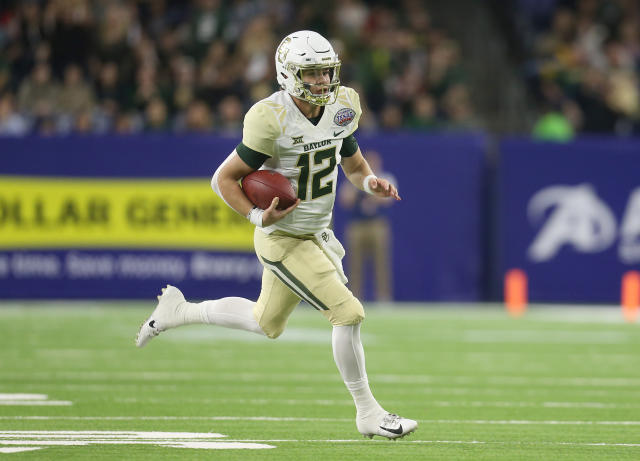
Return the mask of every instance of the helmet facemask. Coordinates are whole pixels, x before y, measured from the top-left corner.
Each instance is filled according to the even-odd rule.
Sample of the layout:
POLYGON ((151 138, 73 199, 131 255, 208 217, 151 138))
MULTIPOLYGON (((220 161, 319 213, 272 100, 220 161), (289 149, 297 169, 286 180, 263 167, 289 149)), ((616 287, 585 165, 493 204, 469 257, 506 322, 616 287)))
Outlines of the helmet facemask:
POLYGON ((293 64, 289 64, 289 70, 296 80, 294 90, 297 94, 297 97, 315 105, 321 106, 333 104, 336 100, 338 91, 340 84, 339 74, 341 65, 340 61, 335 61, 330 64, 314 64, 297 66, 293 64), (327 71, 329 75, 329 83, 311 83, 321 81, 327 71), (312 72, 312 82, 305 82, 303 76, 306 76, 312 72), (320 89, 321 93, 313 93, 312 88, 316 90, 320 89))

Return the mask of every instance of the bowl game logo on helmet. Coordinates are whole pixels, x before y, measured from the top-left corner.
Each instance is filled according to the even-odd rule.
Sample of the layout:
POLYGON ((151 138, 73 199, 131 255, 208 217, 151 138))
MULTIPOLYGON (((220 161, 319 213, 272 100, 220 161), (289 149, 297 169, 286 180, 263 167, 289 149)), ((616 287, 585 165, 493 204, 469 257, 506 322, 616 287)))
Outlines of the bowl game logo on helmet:
POLYGON ((334 117, 334 123, 339 126, 345 126, 352 122, 356 114, 354 110, 350 108, 343 108, 336 113, 334 117))

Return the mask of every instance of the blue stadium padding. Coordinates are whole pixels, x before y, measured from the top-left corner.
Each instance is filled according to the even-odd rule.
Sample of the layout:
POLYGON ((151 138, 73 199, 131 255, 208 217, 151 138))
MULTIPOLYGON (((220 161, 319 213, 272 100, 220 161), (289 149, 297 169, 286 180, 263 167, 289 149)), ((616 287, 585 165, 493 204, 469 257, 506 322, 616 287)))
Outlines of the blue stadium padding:
MULTIPOLYGON (((393 206, 390 213, 393 224, 393 271, 396 299, 401 301, 440 300, 478 301, 481 293, 481 235, 484 140, 482 136, 428 136, 417 134, 358 136, 361 147, 375 149, 383 155, 386 168, 398 178, 403 201, 393 206)), ((152 298, 165 283, 174 283, 183 288, 191 299, 204 299, 235 295, 256 299, 260 288, 259 271, 254 253, 231 253, 210 248, 200 248, 200 256, 223 257, 224 270, 204 269, 199 278, 192 272, 194 252, 173 250, 169 248, 86 248, 28 249, 4 247, 0 252, 0 298, 152 298), (74 272, 71 264, 83 259, 103 261, 95 266, 104 272, 91 275, 74 272), (143 273, 144 269, 153 256, 169 270, 164 276, 143 273), (40 271, 30 267, 40 265, 40 271)), ((152 135, 148 136, 102 137, 0 138, 0 175, 95 178, 202 178, 206 181, 240 139, 211 136, 152 135)), ((340 236, 344 227, 344 212, 336 205, 335 225, 340 236)))
POLYGON ((507 139, 501 142, 501 160, 499 166, 499 229, 496 279, 501 280, 506 270, 517 267, 525 270, 529 279, 529 292, 531 301, 558 302, 619 302, 621 277, 624 272, 640 268, 640 157, 640 140, 583 138, 567 144, 535 142, 525 139, 507 139), (635 208, 628 206, 635 202, 635 208))

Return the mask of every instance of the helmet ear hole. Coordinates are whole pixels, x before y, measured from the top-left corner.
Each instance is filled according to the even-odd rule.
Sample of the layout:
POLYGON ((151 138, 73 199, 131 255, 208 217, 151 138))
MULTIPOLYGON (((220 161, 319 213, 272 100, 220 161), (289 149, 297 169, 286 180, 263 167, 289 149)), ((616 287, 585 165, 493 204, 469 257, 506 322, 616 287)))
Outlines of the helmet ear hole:
POLYGON ((285 79, 288 79, 289 78, 285 73, 281 72, 280 71, 280 75, 285 79))

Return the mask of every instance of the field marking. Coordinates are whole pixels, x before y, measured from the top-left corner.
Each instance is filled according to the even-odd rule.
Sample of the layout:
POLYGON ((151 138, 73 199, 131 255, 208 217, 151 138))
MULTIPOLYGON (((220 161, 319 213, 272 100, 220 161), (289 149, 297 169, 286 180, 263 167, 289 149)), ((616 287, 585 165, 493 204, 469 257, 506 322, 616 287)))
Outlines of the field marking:
MULTIPOLYGON (((185 381, 214 379, 218 382, 225 379, 235 383, 244 382, 254 384, 258 382, 263 385, 294 381, 307 382, 311 379, 315 382, 331 382, 337 384, 337 373, 294 373, 280 372, 275 375, 271 373, 249 372, 164 372, 143 371, 139 372, 80 372, 61 371, 57 372, 46 372, 24 373, 14 372, 0 373, 0 377, 15 379, 28 379, 41 381, 48 379, 104 380, 123 379, 141 381, 185 381)), ((581 376, 567 377, 545 376, 487 376, 429 375, 372 374, 369 381, 383 383, 404 384, 459 385, 484 384, 514 386, 525 386, 529 387, 533 385, 548 386, 597 387, 609 386, 614 387, 640 387, 640 377, 595 377, 581 376)))
MULTIPOLYGON (((640 404, 627 403, 621 404, 598 402, 572 402, 554 401, 534 402, 512 401, 479 401, 437 401, 423 402, 424 406, 447 407, 468 407, 475 408, 479 407, 502 408, 578 408, 601 409, 623 409, 640 408, 640 404)), ((179 403, 198 404, 231 403, 254 405, 299 405, 303 404, 327 406, 352 406, 354 402, 350 399, 337 400, 333 399, 304 399, 252 398, 179 398, 179 403)), ((138 404, 145 403, 164 403, 167 399, 151 398, 132 398, 117 398, 113 400, 118 403, 134 403, 138 404)), ((403 401, 385 399, 386 405, 401 405, 403 401)))
POLYGON ((45 394, 19 393, 0 393, 0 401, 7 400, 46 400, 49 396, 45 394))
MULTIPOLYGON (((39 446, 35 449, 45 448, 51 446, 84 446, 93 445, 152 445, 175 448, 217 449, 263 449, 276 448, 275 446, 263 444, 233 441, 216 442, 208 441, 201 441, 197 442, 174 440, 165 441, 163 440, 150 441, 146 440, 117 440, 105 439, 83 440, 45 440, 4 440, 0 441, 0 445, 34 445, 39 446)), ((20 447, 22 451, 28 447, 20 447)))
POLYGON ((247 416, 0 416, 0 420, 54 420, 91 421, 95 420, 100 421, 191 421, 254 421, 277 422, 353 422, 355 418, 320 418, 298 417, 247 416))
MULTIPOLYGON (((216 329, 214 333, 210 326, 199 325, 199 326, 181 330, 173 330, 166 336, 166 340, 183 343, 209 343, 231 341, 254 343, 264 341, 265 337, 233 329, 216 329)), ((332 329, 322 328, 324 329, 312 328, 290 327, 285 330, 283 334, 278 338, 280 342, 287 343, 328 344, 331 342, 332 329)), ((375 335, 369 334, 363 335, 363 339, 369 344, 376 341, 375 335)))
POLYGON ((539 402, 505 401, 434 401, 429 403, 435 406, 442 407, 453 407, 457 406, 468 407, 479 407, 518 408, 522 407, 535 408, 579 408, 602 409, 619 409, 640 408, 640 404, 634 404, 630 403, 620 404, 597 402, 555 402, 551 401, 539 402))
POLYGON ((226 435, 215 433, 171 432, 110 431, 0 431, 0 445, 10 446, 4 451, 10 453, 54 446, 120 445, 128 445, 133 444, 152 445, 176 448, 209 449, 263 449, 276 448, 272 445, 242 441, 230 441, 226 439, 226 435), (217 440, 225 437, 224 441, 217 440), (32 449, 28 446, 37 446, 32 449))
POLYGON ((505 425, 597 425, 620 426, 633 426, 640 425, 640 421, 575 421, 553 420, 418 420, 423 423, 448 424, 454 424, 505 425))
MULTIPOLYGON (((455 440, 408 440, 404 439, 395 441, 396 443, 417 444, 468 444, 472 445, 481 444, 514 445, 548 445, 591 446, 597 446, 634 447, 640 447, 640 443, 617 443, 595 442, 561 442, 539 441, 485 441, 471 440, 467 441, 455 440)), ((299 443, 309 442, 307 443, 370 443, 388 443, 390 440, 380 438, 370 440, 356 439, 310 439, 306 440, 302 439, 248 439, 228 440, 232 441, 257 442, 268 443, 284 443, 288 442, 299 443)))
MULTIPOLYGON (((250 416, 0 416, 0 420, 75 420, 82 421, 86 420, 109 421, 143 421, 148 420, 171 421, 255 421, 278 422, 352 422, 353 418, 320 418, 296 417, 250 416)), ((463 424, 486 425, 594 425, 617 426, 640 426, 640 420, 634 421, 591 421, 569 420, 475 420, 419 419, 418 421, 425 424, 463 424)), ((0 437, 7 432, 0 432, 0 437)), ((56 431, 60 433, 65 431, 56 431)))
POLYGON ((74 404, 70 401, 54 401, 56 400, 48 401, 35 401, 13 400, 15 401, 7 400, 0 400, 0 406, 70 406, 74 404))
POLYGON ((473 343, 510 343, 533 344, 618 344, 630 342, 635 339, 632 334, 624 332, 590 331, 554 330, 461 330, 462 342, 473 343))
POLYGON ((44 394, 9 393, 0 393, 0 405, 3 406, 69 406, 74 404, 70 401, 48 400, 48 395, 44 394))
MULTIPOLYGON (((195 403, 200 404, 223 403, 233 403, 255 405, 269 405, 273 404, 286 405, 292 405, 294 406, 304 404, 324 406, 353 406, 353 400, 349 399, 338 400, 330 399, 292 399, 240 398, 187 398, 177 400, 181 403, 195 403)), ((166 399, 148 398, 122 398, 113 400, 118 403, 166 403, 166 399)), ((398 401, 394 402, 385 400, 388 404, 397 403, 401 403, 398 401)))
MULTIPOLYGON (((274 443, 321 443, 354 444, 389 443, 389 441, 382 438, 370 439, 226 439, 222 442, 218 441, 191 441, 182 439, 156 440, 139 439, 135 440, 91 439, 82 438, 77 440, 1 440, 0 445, 36 445, 36 447, 26 447, 0 448, 0 452, 8 453, 39 449, 48 446, 86 446, 92 444, 117 445, 138 444, 180 448, 207 449, 256 449, 275 448, 274 443)), ((640 448, 640 443, 577 442, 525 441, 491 441, 469 440, 400 440, 395 443, 408 444, 450 444, 473 445, 507 445, 530 446, 580 446, 603 447, 621 447, 640 448)))
POLYGON ((76 438, 80 437, 83 439, 133 439, 137 440, 150 439, 199 439, 224 438, 228 436, 217 433, 170 432, 160 432, 154 431, 150 432, 142 431, 39 431, 35 430, 31 431, 0 431, 0 440, 2 440, 25 437, 36 438, 43 436, 55 438, 76 438))
MULTIPOLYGON (((469 396, 466 398, 476 398, 482 396, 493 397, 497 399, 520 398, 524 396, 536 400, 550 398, 550 393, 568 393, 567 398, 603 399, 607 400, 611 398, 612 392, 605 388, 591 388, 569 387, 559 390, 553 390, 545 387, 535 388, 509 388, 493 386, 488 387, 461 386, 457 387, 442 385, 404 387, 395 385, 393 392, 395 396, 410 396, 414 399, 418 398, 422 399, 424 395, 435 396, 442 399, 448 396, 469 396), (509 395, 516 393, 516 396, 509 395)), ((139 390, 139 384, 121 384, 115 383, 110 385, 82 384, 21 384, 22 389, 57 391, 80 391, 84 394, 92 392, 139 390)), ((277 384, 267 385, 260 385, 245 383, 214 385, 219 394, 229 391, 238 392, 246 392, 252 395, 273 395, 282 394, 282 386, 277 384)), ((615 394, 624 397, 627 402, 640 402, 640 385, 639 387, 617 388, 615 394)), ((147 383, 144 388, 151 390, 178 393, 180 386, 167 384, 163 385, 147 383)), ((297 386, 288 390, 287 395, 298 394, 312 397, 316 395, 310 387, 297 386)), ((330 391, 342 392, 344 388, 342 383, 326 384, 323 389, 330 391)), ((211 384, 202 383, 198 384, 194 383, 189 386, 193 388, 206 388, 208 393, 211 388, 211 384)), ((0 384, 0 389, 8 387, 0 384)))
POLYGON ((0 447, 0 453, 6 453, 6 454, 22 452, 29 451, 39 450, 42 448, 40 447, 0 447))

